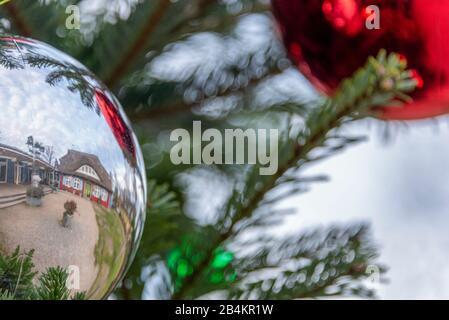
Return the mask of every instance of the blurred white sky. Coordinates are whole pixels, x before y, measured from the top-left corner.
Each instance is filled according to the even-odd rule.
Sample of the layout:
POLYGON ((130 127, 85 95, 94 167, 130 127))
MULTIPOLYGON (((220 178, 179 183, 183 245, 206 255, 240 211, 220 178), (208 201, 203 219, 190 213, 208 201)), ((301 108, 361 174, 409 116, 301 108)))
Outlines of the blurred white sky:
POLYGON ((449 298, 449 229, 449 118, 440 118, 439 124, 424 122, 412 124, 409 130, 396 133, 392 142, 386 144, 381 136, 378 123, 368 129, 365 122, 351 129, 350 132, 368 133, 370 137, 369 141, 347 149, 342 153, 305 170, 302 174, 328 174, 332 180, 328 183, 312 185, 311 192, 287 199, 281 206, 297 208, 297 213, 289 218, 278 232, 282 233, 321 224, 325 225, 335 222, 349 223, 358 220, 371 222, 374 238, 380 246, 381 257, 379 261, 390 268, 386 275, 389 284, 380 286, 379 297, 393 299, 402 298, 412 299, 449 298))

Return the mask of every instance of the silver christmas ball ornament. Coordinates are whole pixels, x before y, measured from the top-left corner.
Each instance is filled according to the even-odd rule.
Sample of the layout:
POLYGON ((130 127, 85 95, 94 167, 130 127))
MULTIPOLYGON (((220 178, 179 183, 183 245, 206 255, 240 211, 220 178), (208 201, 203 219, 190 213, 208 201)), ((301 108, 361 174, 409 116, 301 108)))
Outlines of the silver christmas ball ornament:
POLYGON ((71 293, 85 292, 88 299, 98 299, 107 297, 123 276, 135 253, 142 232, 146 202, 146 181, 142 155, 133 131, 118 101, 106 87, 79 62, 46 44, 31 39, 16 37, 2 37, 0 41, 0 255, 11 255, 17 248, 24 253, 34 250, 32 258, 38 275, 53 267, 63 267, 68 274, 67 286, 71 293))

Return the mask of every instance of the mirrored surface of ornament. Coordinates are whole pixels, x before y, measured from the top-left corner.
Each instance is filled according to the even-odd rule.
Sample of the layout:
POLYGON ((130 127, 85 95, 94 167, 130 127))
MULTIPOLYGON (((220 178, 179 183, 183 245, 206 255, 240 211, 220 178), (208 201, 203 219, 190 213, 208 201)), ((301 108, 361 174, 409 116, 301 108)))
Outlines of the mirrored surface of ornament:
POLYGON ((142 156, 135 136, 128 121, 117 100, 105 86, 81 64, 63 53, 43 43, 30 39, 14 37, 0 39, 0 254, 9 255, 20 247, 21 252, 33 251, 33 262, 39 275, 49 268, 61 266, 70 272, 70 289, 72 293, 85 292, 88 299, 105 298, 119 282, 134 256, 143 228, 146 199, 146 182, 142 156))

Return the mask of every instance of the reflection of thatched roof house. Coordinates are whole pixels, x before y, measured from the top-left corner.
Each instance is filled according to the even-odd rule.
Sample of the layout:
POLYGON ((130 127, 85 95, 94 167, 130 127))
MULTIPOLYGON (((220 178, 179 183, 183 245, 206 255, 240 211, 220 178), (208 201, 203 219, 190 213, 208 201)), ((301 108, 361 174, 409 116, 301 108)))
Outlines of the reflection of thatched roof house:
MULTIPOLYGON (((21 184, 27 184, 31 182, 31 178, 33 161, 33 156, 19 149, 2 144, 0 144, 0 183, 21 184)), ((41 159, 35 158, 35 168, 40 176, 45 182, 49 181, 52 170, 51 165, 41 159)))
POLYGON ((60 174, 60 188, 71 192, 81 196, 89 198, 93 201, 101 203, 104 207, 110 207, 112 199, 112 184, 110 176, 96 155, 81 152, 69 149, 67 154, 60 158, 57 170, 60 174))

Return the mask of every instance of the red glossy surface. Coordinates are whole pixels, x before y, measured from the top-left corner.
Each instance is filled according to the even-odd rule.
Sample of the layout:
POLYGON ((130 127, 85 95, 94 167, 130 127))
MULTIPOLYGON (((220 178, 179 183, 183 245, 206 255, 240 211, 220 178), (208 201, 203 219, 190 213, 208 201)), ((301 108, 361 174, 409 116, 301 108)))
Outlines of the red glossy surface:
POLYGON ((124 152, 134 160, 135 158, 135 148, 132 137, 132 133, 121 116, 118 109, 108 97, 100 90, 96 89, 95 92, 95 96, 100 110, 112 130, 117 142, 124 152))
POLYGON ((363 65, 369 55, 375 55, 382 48, 402 54, 408 60, 410 68, 417 70, 417 79, 421 78, 420 86, 413 94, 414 102, 399 108, 383 108, 380 116, 384 119, 420 119, 449 113, 449 0, 272 0, 274 14, 277 19, 282 36, 291 58, 297 66, 314 84, 317 88, 326 93, 331 93, 343 78, 350 76, 357 68, 363 65), (369 30, 365 25, 368 14, 365 9, 370 5, 377 5, 380 10, 380 29, 369 30))

